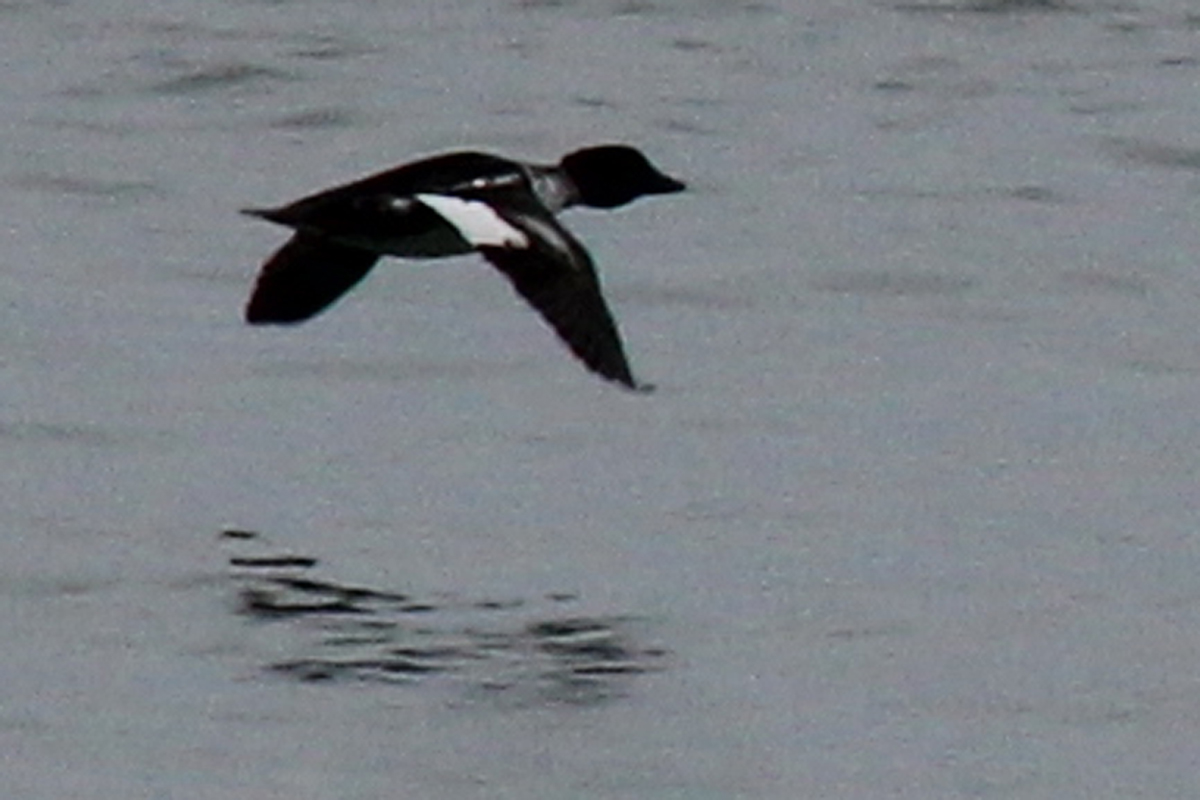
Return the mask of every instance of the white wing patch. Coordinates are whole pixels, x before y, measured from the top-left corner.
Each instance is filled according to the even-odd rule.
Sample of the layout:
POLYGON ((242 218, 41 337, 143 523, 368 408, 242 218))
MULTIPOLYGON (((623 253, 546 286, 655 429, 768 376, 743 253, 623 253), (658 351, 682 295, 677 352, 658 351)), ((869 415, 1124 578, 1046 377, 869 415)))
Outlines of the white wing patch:
POLYGON ((416 198, 437 213, 458 231, 464 240, 474 247, 484 246, 527 249, 531 243, 526 234, 506 221, 484 202, 461 199, 457 197, 432 194, 416 194, 416 198))

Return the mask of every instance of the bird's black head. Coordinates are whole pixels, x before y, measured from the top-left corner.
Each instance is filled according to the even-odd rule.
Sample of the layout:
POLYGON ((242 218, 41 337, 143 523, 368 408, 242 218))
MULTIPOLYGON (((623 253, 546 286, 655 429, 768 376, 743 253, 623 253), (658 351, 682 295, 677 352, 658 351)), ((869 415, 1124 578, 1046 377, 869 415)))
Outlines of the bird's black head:
POLYGON ((564 156, 560 166, 578 189, 581 204, 598 208, 612 208, 626 204, 643 195, 676 193, 684 190, 685 184, 662 173, 637 149, 624 145, 603 145, 579 150, 564 156))

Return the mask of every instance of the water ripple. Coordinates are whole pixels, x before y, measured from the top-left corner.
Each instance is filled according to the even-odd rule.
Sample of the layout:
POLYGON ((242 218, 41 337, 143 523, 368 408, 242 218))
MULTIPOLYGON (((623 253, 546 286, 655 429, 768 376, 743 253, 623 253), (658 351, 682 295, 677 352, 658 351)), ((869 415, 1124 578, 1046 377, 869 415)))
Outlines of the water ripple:
POLYGON ((189 70, 183 74, 156 83, 152 88, 156 92, 164 94, 182 94, 205 93, 271 81, 287 80, 290 76, 281 71, 257 65, 240 62, 228 62, 209 65, 189 70))
MULTIPOLYGON (((308 683, 417 685, 437 679, 454 684, 471 696, 510 705, 560 704, 589 707, 621 698, 631 677, 665 668, 666 651, 641 641, 638 620, 627 616, 572 615, 566 607, 578 599, 570 591, 529 599, 465 599, 455 594, 424 598, 391 589, 348 584, 312 575, 318 559, 289 553, 233 556, 229 561, 237 591, 236 612, 255 623, 287 626, 294 653, 262 663, 265 673, 308 683)), ((242 549, 260 538, 252 531, 226 531, 222 538, 242 549)))

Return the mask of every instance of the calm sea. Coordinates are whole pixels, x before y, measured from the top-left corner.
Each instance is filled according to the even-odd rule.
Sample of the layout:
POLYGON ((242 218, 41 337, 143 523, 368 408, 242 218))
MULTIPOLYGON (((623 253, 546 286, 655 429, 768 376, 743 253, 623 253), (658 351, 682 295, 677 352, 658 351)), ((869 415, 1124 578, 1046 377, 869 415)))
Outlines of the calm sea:
POLYGON ((378 2, 374 0, 0 0, 2 141, 0 156, 0 796, 25 800, 278 799, 729 800, 733 798, 1193 798, 1200 759, 1200 490, 1200 225, 1200 16, 1183 0, 843 0, 551 0, 378 2), (385 264, 329 314, 296 329, 248 329, 239 316, 257 267, 287 235, 236 210, 289 200, 424 154, 470 146, 546 163, 585 143, 632 142, 691 190, 612 212, 569 212, 566 221, 594 254, 637 373, 659 391, 633 396, 587 375, 481 259, 385 264))

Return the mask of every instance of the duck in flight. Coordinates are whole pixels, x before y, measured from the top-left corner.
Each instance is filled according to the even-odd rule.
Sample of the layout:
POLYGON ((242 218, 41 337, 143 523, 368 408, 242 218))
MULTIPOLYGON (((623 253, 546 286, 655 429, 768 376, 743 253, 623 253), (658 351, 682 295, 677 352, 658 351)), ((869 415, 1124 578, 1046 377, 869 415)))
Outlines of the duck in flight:
POLYGON ((478 252, 509 279, 515 290, 538 312, 589 370, 631 389, 650 389, 633 377, 615 321, 605 301, 593 262, 585 248, 555 217, 561 210, 576 205, 607 209, 622 206, 641 196, 681 192, 685 184, 659 171, 640 151, 626 145, 601 145, 571 152, 556 165, 529 164, 479 152, 453 152, 417 161, 297 200, 279 208, 247 209, 243 212, 291 228, 295 234, 263 265, 245 311, 246 321, 254 325, 300 323, 322 312, 363 279, 381 257, 436 258, 478 252))

